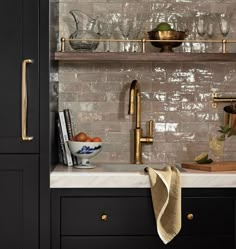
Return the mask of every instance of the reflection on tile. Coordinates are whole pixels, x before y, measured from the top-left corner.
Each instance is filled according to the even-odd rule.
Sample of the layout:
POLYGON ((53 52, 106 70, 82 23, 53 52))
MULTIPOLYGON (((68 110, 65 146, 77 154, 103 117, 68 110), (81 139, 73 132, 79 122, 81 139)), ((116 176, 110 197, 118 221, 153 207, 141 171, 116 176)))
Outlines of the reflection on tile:
POLYGON ((166 123, 166 127, 165 131, 168 132, 176 132, 178 128, 178 125, 180 124, 176 123, 166 123))
MULTIPOLYGON (((223 108, 226 104, 218 104, 216 109, 212 108, 212 93, 216 92, 220 94, 235 95, 236 89, 236 63, 226 63, 222 62, 202 63, 189 62, 185 63, 173 62, 169 63, 151 62, 127 62, 82 62, 78 63, 64 62, 59 62, 58 81, 58 87, 59 110, 70 108, 75 130, 87 132, 94 135, 102 137, 105 143, 103 150, 94 161, 101 162, 119 162, 130 163, 132 156, 133 134, 132 130, 135 126, 135 117, 128 115, 129 86, 133 79, 137 79, 141 86, 142 108, 142 125, 144 137, 146 134, 146 121, 154 119, 154 144, 143 146, 143 157, 145 162, 171 163, 191 160, 199 153, 208 149, 208 132, 223 123, 223 108)), ((101 11, 108 9, 114 11, 121 9, 122 0, 103 0, 99 1, 91 0, 67 0, 57 3, 60 12, 59 19, 60 25, 57 32, 68 36, 72 29, 71 20, 68 16, 68 10, 77 8, 78 2, 81 9, 93 16, 101 11)), ((235 7, 236 2, 232 0, 211 0, 207 1, 201 0, 175 0, 154 2, 150 0, 139 0, 138 4, 145 4, 145 9, 155 10, 167 5, 175 12, 179 12, 189 18, 190 11, 208 10, 217 13, 228 6, 235 7)), ((235 139, 227 141, 225 156, 228 160, 236 160, 235 139)), ((199 52, 202 47, 198 44, 187 44, 176 49, 176 51, 186 51, 199 52)), ((230 38, 236 38, 236 25, 232 25, 230 38)), ((157 52, 158 58, 158 50, 147 44, 147 50, 157 52)), ((221 46, 214 46, 215 52, 220 52, 221 46)), ((228 49, 235 51, 235 44, 228 49)), ((194 38, 195 34, 191 32, 189 38, 194 38)), ((117 48, 117 44, 113 44, 112 49, 117 48)), ((231 24, 236 24, 235 17, 231 24)), ((102 42, 99 46, 101 52, 102 42)), ((136 4, 137 0, 131 0, 136 4)), ((189 21, 193 20, 191 15, 189 21)))
POLYGON ((165 102, 167 97, 167 93, 166 92, 162 92, 160 91, 158 92, 154 92, 153 95, 154 100, 165 102))
POLYGON ((199 121, 219 121, 220 119, 219 114, 217 113, 210 113, 202 112, 204 113, 198 112, 200 113, 196 113, 196 120, 199 121))
POLYGON ((157 132, 176 132, 178 129, 179 124, 177 123, 160 123, 156 122, 155 125, 154 129, 156 133, 157 132))
POLYGON ((208 130, 208 123, 198 122, 190 122, 186 123, 182 123, 181 126, 180 130, 184 132, 192 132, 190 131, 199 132, 207 132, 208 130))
POLYGON ((186 102, 182 103, 182 110, 187 111, 202 111, 206 109, 207 109, 208 105, 206 102, 206 104, 204 103, 184 103, 186 102))
POLYGON ((166 136, 167 141, 170 142, 178 142, 182 141, 180 142, 189 141, 194 141, 196 140, 196 136, 195 132, 174 132, 172 133, 168 133, 166 136))

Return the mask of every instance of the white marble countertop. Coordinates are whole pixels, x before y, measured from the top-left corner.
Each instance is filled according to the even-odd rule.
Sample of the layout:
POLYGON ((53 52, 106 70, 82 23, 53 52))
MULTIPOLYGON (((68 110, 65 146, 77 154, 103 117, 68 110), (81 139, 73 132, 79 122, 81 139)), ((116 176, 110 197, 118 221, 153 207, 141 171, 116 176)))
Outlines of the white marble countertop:
MULTIPOLYGON (((50 175, 50 187, 53 188, 148 188, 150 187, 148 175, 144 170, 144 168, 151 165, 118 164, 97 164, 97 167, 93 169, 77 169, 73 167, 69 167, 58 165, 50 175)), ((186 169, 180 169, 181 172, 182 188, 232 188, 236 187, 236 171, 231 171, 211 172, 186 169)), ((160 166, 156 165, 152 165, 153 168, 159 168, 160 166)))

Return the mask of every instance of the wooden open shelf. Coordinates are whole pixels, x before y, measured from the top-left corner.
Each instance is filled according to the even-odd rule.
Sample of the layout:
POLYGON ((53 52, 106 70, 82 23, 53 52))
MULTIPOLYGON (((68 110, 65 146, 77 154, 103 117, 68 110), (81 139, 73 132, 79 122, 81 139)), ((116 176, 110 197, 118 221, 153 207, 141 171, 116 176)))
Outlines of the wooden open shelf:
POLYGON ((137 52, 138 53, 118 52, 56 52, 52 57, 53 60, 60 61, 73 61, 77 62, 96 61, 103 61, 103 62, 107 61, 111 62, 112 61, 145 61, 168 62, 211 62, 209 61, 216 62, 236 62, 236 53, 176 53, 166 53, 154 52, 156 53, 150 52, 143 53, 137 52))

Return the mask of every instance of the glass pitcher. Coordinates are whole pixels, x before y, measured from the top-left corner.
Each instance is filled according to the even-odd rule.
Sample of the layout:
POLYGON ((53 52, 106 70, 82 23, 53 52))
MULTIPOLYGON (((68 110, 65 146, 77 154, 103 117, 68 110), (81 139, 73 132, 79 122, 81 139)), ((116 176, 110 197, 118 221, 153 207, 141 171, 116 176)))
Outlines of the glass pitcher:
POLYGON ((72 39, 81 39, 79 40, 70 40, 70 44, 72 48, 72 49, 76 50, 85 51, 93 51, 98 47, 99 43, 98 39, 100 38, 100 34, 95 31, 97 28, 97 22, 96 18, 92 18, 90 17, 85 13, 79 10, 72 10, 69 12, 73 17, 75 24, 76 30, 71 34, 69 38, 72 39))

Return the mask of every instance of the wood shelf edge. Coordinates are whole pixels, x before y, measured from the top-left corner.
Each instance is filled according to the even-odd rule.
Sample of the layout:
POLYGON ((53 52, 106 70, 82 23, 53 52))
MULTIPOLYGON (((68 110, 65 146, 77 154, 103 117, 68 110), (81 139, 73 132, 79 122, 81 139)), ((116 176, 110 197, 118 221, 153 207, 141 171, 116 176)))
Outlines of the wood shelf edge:
POLYGON ((139 52, 135 53, 113 52, 56 52, 51 56, 52 60, 61 61, 75 61, 79 62, 88 61, 147 61, 170 62, 175 62, 179 61, 192 62, 205 62, 209 61, 222 62, 236 62, 236 53, 162 53, 158 52, 142 53, 139 52))

